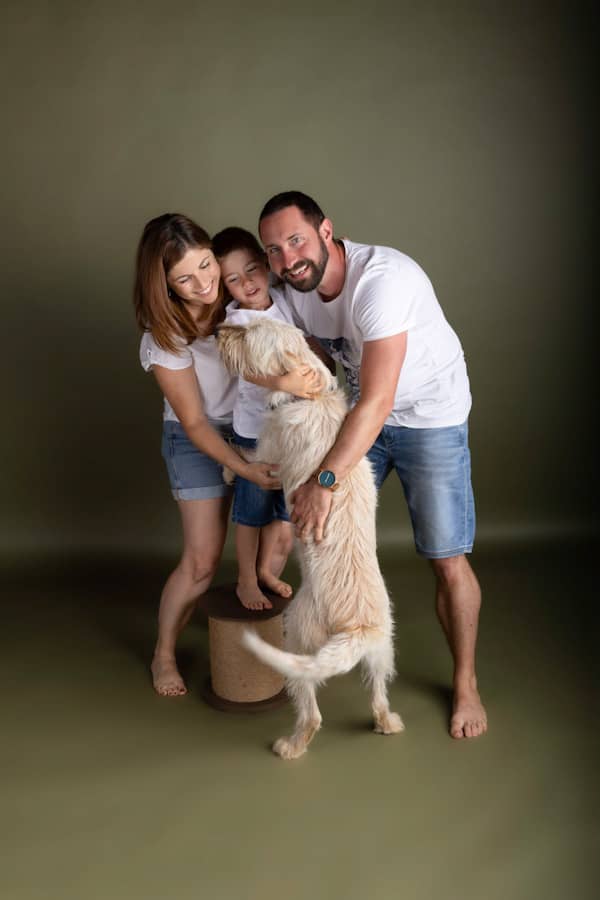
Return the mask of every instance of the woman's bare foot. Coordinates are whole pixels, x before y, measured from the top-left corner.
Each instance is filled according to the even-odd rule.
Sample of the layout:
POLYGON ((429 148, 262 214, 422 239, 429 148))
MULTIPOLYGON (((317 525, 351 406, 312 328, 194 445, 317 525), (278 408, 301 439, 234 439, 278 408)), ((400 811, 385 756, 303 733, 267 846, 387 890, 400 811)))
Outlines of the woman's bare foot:
POLYGON ((487 715, 476 687, 468 686, 455 686, 453 713, 450 725, 450 733, 453 738, 457 739, 478 737, 487 731, 487 715))
POLYGON ((254 610, 271 609, 272 605, 266 596, 261 591, 256 581, 252 582, 246 582, 238 581, 236 592, 238 598, 244 607, 254 610))
POLYGON ((292 596, 293 590, 291 586, 279 579, 269 571, 261 571, 258 573, 260 582, 269 590, 285 598, 288 598, 292 596))
POLYGON ((155 656, 151 665, 151 669, 154 689, 161 696, 181 696, 187 694, 187 689, 178 671, 175 660, 172 656, 166 657, 161 657, 155 656))

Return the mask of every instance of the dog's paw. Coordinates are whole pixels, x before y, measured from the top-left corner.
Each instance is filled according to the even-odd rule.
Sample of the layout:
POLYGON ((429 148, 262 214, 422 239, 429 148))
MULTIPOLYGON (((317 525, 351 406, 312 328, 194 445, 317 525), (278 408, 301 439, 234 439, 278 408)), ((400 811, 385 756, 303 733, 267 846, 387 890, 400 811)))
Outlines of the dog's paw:
POLYGON ((306 752, 306 745, 302 745, 300 746, 286 737, 282 737, 275 742, 272 749, 275 754, 286 760, 289 760, 297 758, 306 752))
POLYGON ((232 485, 236 477, 235 473, 227 466, 223 466, 223 478, 224 482, 228 485, 232 485))
POLYGON ((405 727, 401 718, 397 713, 389 712, 376 721, 374 728, 375 733, 387 735, 402 732, 405 727))

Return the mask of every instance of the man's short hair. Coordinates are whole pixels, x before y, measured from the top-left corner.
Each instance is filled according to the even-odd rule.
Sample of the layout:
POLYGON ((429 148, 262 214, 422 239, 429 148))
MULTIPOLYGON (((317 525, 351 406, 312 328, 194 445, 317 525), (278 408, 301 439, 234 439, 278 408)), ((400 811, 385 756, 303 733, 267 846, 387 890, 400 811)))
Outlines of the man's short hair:
POLYGON ((275 213, 292 206, 296 206, 301 212, 306 220, 317 230, 325 218, 323 211, 315 201, 307 195, 299 191, 286 191, 273 196, 265 205, 262 210, 259 217, 259 224, 265 218, 275 213))

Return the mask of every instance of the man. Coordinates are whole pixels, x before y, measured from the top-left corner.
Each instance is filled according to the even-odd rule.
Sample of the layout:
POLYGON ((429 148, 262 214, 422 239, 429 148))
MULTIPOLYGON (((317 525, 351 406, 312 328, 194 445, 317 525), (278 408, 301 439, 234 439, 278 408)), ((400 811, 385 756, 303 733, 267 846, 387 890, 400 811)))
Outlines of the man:
POLYGON ((412 259, 391 248, 367 246, 334 239, 333 225, 311 197, 294 190, 273 196, 260 213, 259 231, 272 270, 285 284, 285 294, 297 324, 344 367, 354 404, 334 445, 313 478, 295 492, 292 519, 300 538, 321 541, 334 490, 365 453, 372 462, 378 489, 393 467, 401 479, 410 512, 417 552, 429 560, 436 579, 436 606, 454 661, 454 697, 450 733, 455 739, 477 737, 487 730, 486 714, 477 690, 475 651, 481 595, 479 585, 465 554, 472 550, 475 524, 467 424, 471 398, 463 352, 458 338, 445 319, 428 277, 412 259))

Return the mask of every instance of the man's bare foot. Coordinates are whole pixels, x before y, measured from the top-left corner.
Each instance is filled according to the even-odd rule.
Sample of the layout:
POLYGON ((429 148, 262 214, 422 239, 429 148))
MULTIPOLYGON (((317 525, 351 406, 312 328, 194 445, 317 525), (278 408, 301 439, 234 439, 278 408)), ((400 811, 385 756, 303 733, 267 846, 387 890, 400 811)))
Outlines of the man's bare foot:
POLYGON ((257 610, 268 609, 272 609, 272 604, 259 588, 257 582, 252 582, 248 583, 238 581, 236 589, 236 593, 242 605, 248 609, 257 610))
POLYGON ((161 696, 181 696, 187 693, 186 687, 178 671, 174 657, 159 657, 155 656, 151 665, 151 669, 154 689, 161 696))
POLYGON ((269 571, 260 571, 258 574, 260 582, 264 585, 264 587, 276 594, 285 598, 288 598, 292 596, 293 590, 291 586, 279 579, 269 571))
POLYGON ((478 737, 487 731, 487 716, 476 687, 468 686, 455 688, 453 711, 450 726, 450 733, 453 738, 457 739, 478 737))

